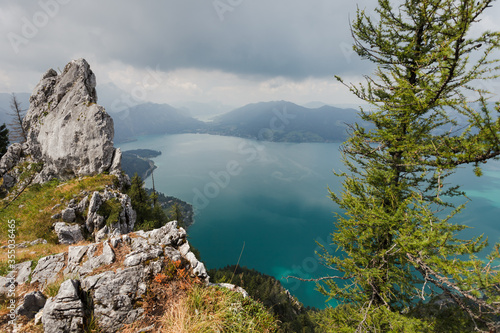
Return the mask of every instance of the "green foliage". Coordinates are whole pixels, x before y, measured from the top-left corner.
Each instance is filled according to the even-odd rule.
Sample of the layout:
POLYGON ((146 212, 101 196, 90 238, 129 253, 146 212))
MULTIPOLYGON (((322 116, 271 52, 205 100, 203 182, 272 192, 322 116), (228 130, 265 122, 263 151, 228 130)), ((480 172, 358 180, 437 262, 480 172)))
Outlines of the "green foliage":
POLYGON ((138 150, 134 151, 126 151, 122 153, 122 168, 128 176, 132 178, 137 172, 141 177, 146 178, 151 172, 153 168, 155 168, 153 161, 148 158, 153 157, 157 157, 152 153, 155 151, 144 150, 145 152, 142 152, 143 150, 138 150))
MULTIPOLYGON (((56 179, 50 181, 41 185, 37 183, 26 188, 12 203, 9 199, 5 199, 0 202, 0 219, 5 221, 10 220, 15 220, 17 233, 16 242, 31 241, 42 237, 52 243, 57 243, 57 235, 53 232, 52 227, 54 221, 51 217, 54 213, 51 208, 65 200, 70 200, 81 194, 82 190, 90 192, 103 190, 107 186, 112 185, 113 181, 116 177, 102 174, 92 177, 87 177, 80 179, 74 179, 65 183, 61 183, 56 179)), ((8 238, 8 227, 5 222, 0 225, 0 242, 6 242, 8 238)), ((31 164, 21 166, 24 174, 25 172, 28 178, 39 166, 31 164)))
POLYGON ((159 157, 157 156, 161 155, 161 151, 152 150, 150 149, 137 149, 133 150, 128 150, 122 153, 125 154, 130 154, 135 155, 142 158, 150 158, 159 157))
POLYGON ((193 224, 194 220, 194 213, 192 205, 175 197, 169 196, 157 191, 153 191, 152 189, 146 189, 146 191, 150 196, 154 195, 155 200, 156 204, 160 205, 163 210, 167 215, 169 220, 177 220, 179 226, 187 230, 189 226, 193 224), (174 214, 174 209, 178 210, 174 214), (181 222, 176 218, 180 218, 181 222), (175 205, 178 208, 174 208, 175 205))
POLYGON ((227 266, 226 268, 210 270, 208 273, 214 283, 231 283, 239 286, 245 289, 251 297, 262 303, 268 310, 272 314, 278 318, 280 322, 280 328, 277 332, 314 332, 315 325, 310 318, 309 314, 303 306, 286 291, 278 280, 271 276, 265 275, 255 270, 243 267, 227 266))
POLYGON ((277 323, 275 318, 267 312, 263 305, 251 298, 245 298, 240 294, 223 288, 196 286, 188 293, 187 305, 189 313, 195 316, 194 320, 196 329, 190 330, 190 332, 219 332, 242 333, 253 332, 257 333, 270 332, 276 332, 278 327, 277 323))
POLYGON ((145 221, 149 218, 151 210, 151 204, 150 199, 146 192, 144 188, 144 183, 140 177, 136 173, 131 180, 131 186, 127 193, 131 199, 133 207, 137 215, 137 219, 136 226, 139 226, 145 223, 145 221))
POLYGON ((159 204, 153 204, 152 196, 149 195, 144 187, 144 183, 137 173, 131 178, 131 186, 127 193, 131 199, 132 205, 137 214, 137 221, 135 227, 136 230, 150 230, 162 227, 164 225, 168 222, 168 219, 162 208, 159 204))
POLYGON ((315 313, 312 316, 319 326, 319 331, 326 333, 383 332, 417 332, 421 333, 428 332, 436 332, 432 326, 424 321, 417 319, 391 311, 384 307, 380 307, 372 309, 361 308, 348 304, 338 306, 335 308, 329 308, 315 313))
POLYGON ((183 216, 180 205, 178 203, 174 203, 173 206, 171 206, 168 212, 168 215, 171 220, 175 220, 178 222, 178 226, 181 227, 185 227, 184 219, 183 216))
POLYGON ((54 297, 58 294, 61 284, 66 280, 63 278, 57 278, 59 279, 55 281, 51 283, 50 283, 46 286, 44 290, 45 294, 49 297, 54 297))
MULTIPOLYGON (((358 125, 351 126, 351 136, 341 149, 347 172, 336 174, 344 179, 341 193, 331 193, 332 199, 346 213, 338 215, 332 239, 339 249, 336 253, 321 254, 324 263, 336 270, 338 275, 323 278, 318 288, 321 292, 350 306, 342 308, 334 317, 349 313, 355 318, 348 327, 360 330, 388 331, 409 325, 398 313, 405 313, 415 306, 415 299, 428 300, 436 292, 443 292, 478 322, 493 323, 492 316, 500 314, 498 286, 500 282, 500 275, 492 263, 500 257, 497 247, 485 263, 475 256, 488 245, 482 237, 466 240, 460 238, 458 233, 466 227, 454 224, 450 221, 464 206, 455 207, 447 201, 450 197, 463 195, 459 187, 447 184, 446 180, 456 167, 465 164, 478 164, 500 155, 500 119, 494 117, 487 103, 488 91, 472 86, 476 80, 496 78, 499 68, 497 59, 491 59, 491 54, 500 46, 500 33, 487 32, 473 38, 470 29, 493 0, 447 0, 403 1, 395 8, 389 0, 378 0, 376 21, 360 9, 352 26, 355 43, 354 50, 362 57, 379 65, 373 77, 367 77, 367 85, 347 85, 356 96, 370 104, 370 111, 361 110, 361 121, 373 124, 374 129, 368 130, 358 125), (458 131, 453 130, 457 124, 451 114, 459 114, 468 120, 468 125, 458 131), (476 100, 481 105, 478 110, 471 105, 476 100)), ((480 169, 476 168, 475 173, 480 176, 480 169)))
POLYGON ((109 226, 118 222, 119 220, 120 214, 123 210, 122 206, 120 202, 117 198, 112 198, 112 199, 105 201, 99 208, 97 212, 99 215, 103 216, 106 220, 106 225, 109 226))
MULTIPOLYGON (((430 327, 432 327, 432 332, 474 332, 476 325, 478 325, 479 330, 488 331, 487 325, 481 322, 475 323, 467 313, 463 311, 460 306, 454 303, 453 300, 443 295, 440 295, 433 298, 427 303, 419 302, 407 315, 413 318, 418 318, 429 323, 430 327)), ((499 318, 493 318, 494 321, 498 322, 499 318)))

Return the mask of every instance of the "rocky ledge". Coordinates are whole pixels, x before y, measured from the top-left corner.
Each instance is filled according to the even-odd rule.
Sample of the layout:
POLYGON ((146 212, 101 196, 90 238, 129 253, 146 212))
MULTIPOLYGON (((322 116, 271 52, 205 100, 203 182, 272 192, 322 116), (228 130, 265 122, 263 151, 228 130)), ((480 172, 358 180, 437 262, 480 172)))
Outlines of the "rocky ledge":
POLYGON ((31 292, 24 295, 17 310, 18 314, 42 321, 45 332, 63 333, 68 332, 84 332, 85 320, 92 316, 100 328, 106 332, 116 332, 124 325, 132 323, 140 318, 144 311, 140 305, 154 277, 165 269, 171 262, 178 262, 190 272, 191 276, 205 283, 209 280, 204 264, 198 260, 190 249, 185 230, 177 227, 177 222, 173 221, 161 228, 147 232, 141 231, 109 239, 103 242, 77 246, 70 246, 67 252, 51 255, 40 259, 32 271, 32 261, 19 263, 7 277, 0 277, 0 292, 6 293, 11 283, 18 285, 26 285, 31 292), (58 282, 62 282, 56 296, 47 299, 43 292, 58 282))

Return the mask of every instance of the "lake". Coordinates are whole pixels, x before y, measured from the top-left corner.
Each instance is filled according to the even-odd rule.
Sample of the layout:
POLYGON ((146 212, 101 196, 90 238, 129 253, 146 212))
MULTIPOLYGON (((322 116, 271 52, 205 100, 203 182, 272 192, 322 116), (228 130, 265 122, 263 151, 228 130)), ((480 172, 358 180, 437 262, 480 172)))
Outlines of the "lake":
MULTIPOLYGON (((189 228, 189 242, 201 251, 201 259, 208 268, 218 268, 237 263, 243 247, 240 265, 274 276, 305 305, 324 309, 326 298, 315 290, 315 284, 293 280, 285 281, 282 277, 292 275, 302 278, 312 278, 326 275, 331 271, 321 265, 314 253, 318 248, 315 241, 327 245, 333 228, 334 212, 338 209, 329 197, 328 186, 334 191, 341 184, 332 171, 345 169, 340 160, 339 143, 276 143, 201 134, 182 134, 178 135, 145 136, 134 142, 117 145, 123 150, 142 148, 160 150, 163 154, 154 159, 157 168, 154 173, 156 190, 192 203, 195 208, 195 224, 189 228)), ((464 237, 485 233, 493 243, 500 240, 500 164, 498 160, 484 166, 484 177, 476 178, 470 169, 459 170, 452 180, 463 185, 471 201, 456 221, 475 228, 464 231, 464 237)), ((147 178, 146 187, 152 187, 151 178, 147 178)))

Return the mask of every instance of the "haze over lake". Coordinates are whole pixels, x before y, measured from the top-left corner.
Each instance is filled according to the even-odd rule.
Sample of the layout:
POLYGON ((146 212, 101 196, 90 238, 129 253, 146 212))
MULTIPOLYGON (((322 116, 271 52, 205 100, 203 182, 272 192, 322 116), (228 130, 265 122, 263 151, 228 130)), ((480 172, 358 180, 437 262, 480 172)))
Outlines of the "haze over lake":
MULTIPOLYGON (((329 243, 329 235, 333 230, 334 212, 337 208, 328 196, 328 186, 333 190, 338 189, 340 182, 332 171, 345 169, 340 160, 339 143, 275 143, 201 134, 143 136, 137 141, 118 145, 123 151, 142 148, 160 150, 163 154, 153 160, 158 167, 154 173, 156 190, 174 196, 195 205, 195 224, 189 229, 190 243, 200 250, 202 260, 208 268, 217 268, 235 264, 245 244, 240 264, 280 279, 284 276, 293 275, 303 278, 324 276, 331 271, 321 266, 314 252, 318 248, 315 241, 325 244, 329 243)), ((466 209, 455 221, 475 227, 464 232, 464 237, 485 233, 492 243, 500 240, 500 162, 494 161, 485 166, 484 176, 477 179, 469 169, 459 170, 452 180, 461 184, 471 200, 466 209)), ((325 307, 326 298, 314 290, 314 283, 280 280, 305 306, 325 307)), ((147 178, 146 186, 151 187, 151 178, 147 178)))

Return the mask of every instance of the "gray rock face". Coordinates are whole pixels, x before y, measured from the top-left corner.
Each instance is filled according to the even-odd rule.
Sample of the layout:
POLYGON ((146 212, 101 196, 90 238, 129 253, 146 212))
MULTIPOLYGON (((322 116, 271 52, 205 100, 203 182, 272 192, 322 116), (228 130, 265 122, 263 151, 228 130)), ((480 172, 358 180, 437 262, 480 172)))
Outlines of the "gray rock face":
POLYGON ((27 261, 14 265, 12 270, 8 275, 4 277, 0 277, 0 293, 7 293, 10 285, 18 285, 23 284, 27 282, 31 273, 31 265, 32 261, 27 261))
POLYGON ((75 221, 76 219, 76 214, 75 209, 71 208, 65 208, 61 213, 62 220, 65 222, 69 222, 70 223, 75 221))
POLYGON ((64 180, 77 176, 92 175, 112 170, 111 166, 119 166, 120 162, 114 160, 121 155, 116 153, 112 142, 114 134, 113 121, 101 106, 97 105, 96 82, 95 76, 87 62, 83 58, 69 62, 64 69, 63 73, 59 75, 52 69, 46 72, 34 90, 30 99, 30 107, 24 119, 25 128, 28 132, 27 137, 28 154, 36 161, 44 161, 44 166, 39 176, 35 181, 44 182, 54 177, 64 180))
MULTIPOLYGON (((31 282, 40 284, 39 289, 43 290, 50 283, 61 277, 78 278, 78 280, 66 280, 61 286, 57 296, 48 299, 43 308, 42 321, 45 332, 83 332, 85 316, 90 315, 83 310, 91 311, 99 327, 105 332, 118 332, 123 325, 134 322, 144 314, 141 304, 155 276, 164 270, 167 265, 173 261, 182 261, 184 268, 189 269, 192 275, 207 283, 209 279, 203 263, 199 262, 190 249, 185 230, 177 227, 177 221, 171 221, 161 228, 147 232, 141 231, 130 234, 116 236, 104 242, 78 246, 70 246, 68 252, 41 258, 31 276, 31 282)), ((32 299, 37 294, 29 297, 17 311, 33 317, 40 307, 41 298, 32 299)), ((27 273, 16 276, 26 283, 29 276, 27 269, 32 265, 28 262, 18 269, 27 273)))
POLYGON ((216 284, 211 284, 209 285, 225 288, 232 291, 240 293, 244 298, 250 297, 249 296, 248 292, 244 289, 240 287, 233 284, 227 283, 214 283, 216 284))
POLYGON ((33 272, 31 281, 32 283, 37 282, 44 286, 51 283, 56 281, 59 273, 65 265, 65 253, 59 253, 61 254, 52 255, 45 257, 41 258, 38 262, 37 266, 33 272))
POLYGON ((83 276, 93 272, 96 269, 104 265, 111 265, 115 260, 115 254, 108 241, 103 243, 101 255, 96 255, 97 249, 98 248, 97 244, 93 244, 86 246, 74 247, 76 248, 71 247, 68 253, 68 265, 65 270, 65 274, 72 273, 73 275, 77 274, 83 276), (87 255, 87 260, 80 265, 80 263, 84 255, 87 255))
POLYGON ((35 291, 29 293, 24 296, 22 303, 16 310, 17 314, 25 316, 29 318, 34 318, 37 313, 45 306, 46 302, 46 297, 39 291, 35 291))
POLYGON ((7 151, 2 157, 0 161, 0 176, 4 174, 11 169, 20 161, 23 149, 22 150, 22 145, 19 143, 15 143, 10 146, 9 147, 7 151))
POLYGON ((69 224, 62 222, 58 222, 54 224, 54 229, 57 235, 60 244, 74 244, 84 240, 81 230, 80 226, 77 224, 69 224))
POLYGON ((93 290, 94 310, 94 314, 98 320, 99 327, 107 332, 116 332, 122 325, 134 322, 143 312, 142 308, 134 306, 135 302, 146 292, 147 286, 144 282, 144 270, 137 266, 114 272, 108 271, 98 275, 85 278, 82 283, 83 288, 87 290, 93 290))
POLYGON ((95 241, 101 241, 108 237, 114 237, 132 232, 136 221, 136 214, 132 207, 132 203, 129 196, 119 192, 109 191, 105 191, 104 193, 94 192, 90 200, 89 205, 87 218, 85 224, 88 231, 94 234, 95 241), (106 224, 105 218, 99 214, 99 210, 104 203, 110 200, 114 200, 119 202, 121 209, 117 221, 111 224, 106 224))
POLYGON ((81 299, 81 295, 80 282, 77 280, 66 280, 61 285, 58 294, 53 298, 48 299, 43 309, 42 321, 45 333, 79 333, 83 332, 84 316, 84 305, 81 299))
POLYGON ((17 274, 16 281, 18 284, 22 284, 27 282, 31 273, 31 267, 32 261, 27 261, 14 265, 15 269, 13 270, 17 271, 17 274))
MULTIPOLYGON (((96 82, 95 76, 87 62, 83 59, 70 61, 65 67, 63 73, 59 75, 52 69, 47 71, 35 88, 30 98, 30 107, 23 121, 27 135, 27 141, 22 144, 14 144, 10 146, 6 154, 0 159, 0 177, 4 178, 0 186, 3 190, 9 190, 20 181, 20 172, 16 166, 24 162, 32 164, 37 168, 35 177, 28 180, 37 183, 43 183, 55 177, 61 180, 66 180, 79 176, 95 175, 107 171, 117 176, 121 185, 130 183, 130 178, 121 174, 121 151, 113 147, 114 128, 112 119, 101 106, 97 105, 96 82)), ((67 222, 72 222, 71 217, 67 222)))

